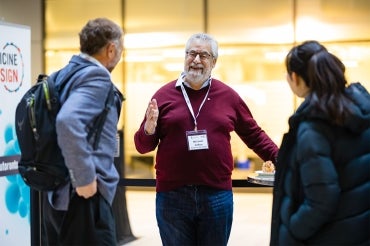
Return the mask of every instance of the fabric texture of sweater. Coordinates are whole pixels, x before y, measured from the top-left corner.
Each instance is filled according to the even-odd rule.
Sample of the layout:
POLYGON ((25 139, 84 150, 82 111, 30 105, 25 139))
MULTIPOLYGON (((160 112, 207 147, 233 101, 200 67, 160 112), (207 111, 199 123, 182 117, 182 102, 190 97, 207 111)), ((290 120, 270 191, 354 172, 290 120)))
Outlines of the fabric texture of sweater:
POLYGON ((101 65, 90 61, 79 56, 73 56, 67 66, 58 73, 60 74, 55 73, 51 76, 56 76, 56 83, 58 84, 67 72, 74 66, 78 64, 88 63, 92 65, 82 69, 72 76, 70 81, 63 90, 61 96, 62 107, 57 116, 56 127, 58 139, 58 143, 60 147, 70 174, 71 182, 54 192, 49 193, 49 200, 54 208, 60 210, 67 210, 69 201, 71 183, 73 187, 88 185, 96 178, 98 191, 111 205, 113 200, 119 179, 119 175, 114 165, 114 156, 117 144, 116 140, 118 116, 117 112, 120 111, 122 96, 116 89, 116 108, 112 108, 108 113, 100 138, 98 147, 95 151, 92 146, 92 142, 88 142, 87 138, 88 130, 94 120, 101 112, 104 109, 112 81, 108 70, 101 65))
POLYGON ((146 153, 152 151, 158 146, 156 157, 156 191, 169 191, 185 185, 204 185, 223 190, 232 190, 231 176, 234 164, 231 148, 230 133, 234 130, 245 144, 250 148, 263 160, 275 160, 278 149, 275 144, 259 126, 254 119, 249 109, 237 92, 219 80, 212 79, 210 85, 197 91, 185 86, 188 95, 195 115, 199 114, 197 118, 198 130, 206 130, 209 148, 200 150, 189 150, 185 132, 194 130, 194 121, 183 96, 180 86, 176 86, 176 80, 165 85, 156 92, 153 97, 158 101, 159 115, 155 135, 146 135, 144 131, 145 117, 134 138, 136 149, 141 153, 146 153), (199 108, 209 89, 209 93, 199 113, 199 108))
POLYGON ((295 114, 290 117, 289 121, 290 131, 284 135, 280 149, 275 177, 270 245, 370 245, 370 121, 370 95, 359 83, 355 83, 346 88, 346 94, 352 101, 350 106, 352 115, 346 119, 344 126, 332 125, 325 114, 310 114, 311 110, 306 100, 302 103, 295 114))

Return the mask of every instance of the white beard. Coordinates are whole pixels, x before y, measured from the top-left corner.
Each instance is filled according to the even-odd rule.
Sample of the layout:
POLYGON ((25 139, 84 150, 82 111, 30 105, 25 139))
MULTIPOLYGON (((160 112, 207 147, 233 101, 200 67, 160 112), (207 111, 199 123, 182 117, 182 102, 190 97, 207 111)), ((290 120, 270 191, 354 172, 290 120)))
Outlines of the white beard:
POLYGON ((193 86, 197 87, 202 85, 208 78, 208 76, 203 75, 201 71, 202 70, 191 70, 187 72, 185 77, 184 80, 190 84, 192 86, 193 86))

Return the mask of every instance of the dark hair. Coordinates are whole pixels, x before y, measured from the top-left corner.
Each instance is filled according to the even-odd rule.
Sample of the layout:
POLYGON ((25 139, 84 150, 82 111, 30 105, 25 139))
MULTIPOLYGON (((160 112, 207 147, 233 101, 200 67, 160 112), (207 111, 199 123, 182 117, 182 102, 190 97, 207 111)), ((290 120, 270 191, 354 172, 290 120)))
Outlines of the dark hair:
POLYGON ((294 72, 303 79, 310 90, 310 94, 307 98, 310 105, 314 109, 313 113, 323 112, 331 118, 333 123, 341 125, 349 112, 348 103, 349 99, 345 96, 344 91, 348 82, 345 77, 345 67, 339 58, 327 51, 327 50, 323 45, 316 41, 306 41, 301 44, 292 48, 287 55, 285 60, 286 68, 289 74, 294 72))
POLYGON ((118 42, 121 40, 123 33, 122 29, 115 23, 109 19, 103 18, 96 18, 88 21, 79 34, 80 42, 80 51, 89 55, 94 55, 102 48, 110 42, 118 42))

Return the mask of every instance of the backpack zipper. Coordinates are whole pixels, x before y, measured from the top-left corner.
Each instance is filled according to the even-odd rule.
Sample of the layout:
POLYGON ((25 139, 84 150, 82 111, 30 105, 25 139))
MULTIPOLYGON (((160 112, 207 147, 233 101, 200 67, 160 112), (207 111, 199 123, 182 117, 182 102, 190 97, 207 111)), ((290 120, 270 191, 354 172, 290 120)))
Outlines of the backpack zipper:
POLYGON ((38 140, 39 137, 36 126, 35 113, 34 105, 35 101, 35 97, 33 94, 27 101, 27 105, 28 111, 30 122, 31 128, 34 135, 35 140, 38 140))

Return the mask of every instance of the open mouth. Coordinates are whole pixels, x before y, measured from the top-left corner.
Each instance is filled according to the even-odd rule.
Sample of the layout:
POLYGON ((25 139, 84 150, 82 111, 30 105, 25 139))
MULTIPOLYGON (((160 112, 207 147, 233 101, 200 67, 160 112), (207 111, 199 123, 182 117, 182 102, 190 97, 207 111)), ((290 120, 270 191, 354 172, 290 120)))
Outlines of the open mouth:
POLYGON ((189 71, 197 72, 201 72, 200 73, 204 70, 203 69, 202 67, 196 67, 190 66, 189 71))

